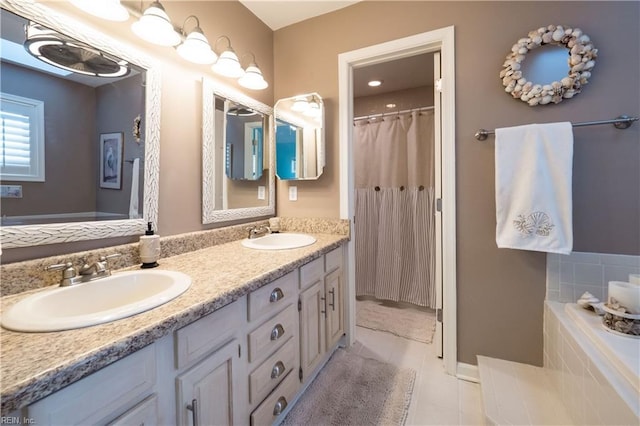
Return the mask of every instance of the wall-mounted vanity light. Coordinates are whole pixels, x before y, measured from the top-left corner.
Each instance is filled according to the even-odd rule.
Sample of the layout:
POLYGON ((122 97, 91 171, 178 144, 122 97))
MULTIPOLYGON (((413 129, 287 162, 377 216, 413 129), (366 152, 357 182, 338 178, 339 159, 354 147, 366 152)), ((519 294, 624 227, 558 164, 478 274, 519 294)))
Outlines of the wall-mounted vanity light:
POLYGON ((231 46, 231 42, 229 38, 223 35, 216 40, 216 47, 220 40, 227 40, 227 47, 219 56, 217 61, 212 67, 213 71, 223 76, 233 78, 238 78, 242 76, 244 72, 241 66, 238 58, 235 52, 231 46))
POLYGON ((213 64, 218 58, 211 48, 208 41, 200 27, 198 17, 191 15, 185 19, 182 30, 182 31, 186 38, 177 48, 178 55, 191 62, 199 64, 213 64), (187 34, 185 30, 186 22, 191 18, 196 19, 196 26, 187 34))
POLYGON ((306 97, 296 97, 291 108, 291 110, 297 112, 302 112, 306 111, 309 107, 309 103, 306 97))
POLYGON ((26 35, 24 46, 30 54, 46 63, 71 72, 92 76, 105 77, 120 77, 129 73, 128 62, 114 58, 94 48, 76 40, 66 37, 59 33, 34 22, 29 22, 25 29, 26 35))
POLYGON ((253 53, 249 53, 246 55, 251 55, 252 59, 250 63, 245 70, 244 74, 238 79, 238 83, 242 86, 249 89, 258 90, 262 90, 267 88, 268 84, 265 80, 263 76, 261 71, 256 63, 255 56, 253 53))
POLYGON ((191 15, 186 18, 181 29, 177 30, 159 1, 155 0, 142 12, 121 4, 119 0, 69 0, 76 6, 86 12, 106 19, 126 21, 130 13, 138 18, 131 26, 134 33, 142 39, 154 44, 164 46, 176 46, 177 53, 184 59, 197 64, 212 64, 212 70, 218 74, 226 77, 238 79, 238 83, 243 87, 254 90, 263 90, 269 86, 256 62, 255 56, 251 52, 252 59, 246 69, 242 68, 241 63, 231 45, 231 40, 225 34, 217 38, 215 45, 221 40, 226 40, 227 46, 218 56, 211 47, 200 26, 199 20, 195 15, 191 15), (185 29, 188 19, 195 19, 197 25, 188 33, 185 29))
POLYGON ((137 21, 132 24, 131 28, 136 35, 142 39, 151 43, 163 46, 177 46, 181 41, 180 33, 176 32, 168 16, 159 1, 154 1, 144 12, 142 16, 137 21))
POLYGON ((129 19, 129 12, 120 2, 120 0, 69 0, 72 4, 85 12, 104 19, 122 22, 129 19))
POLYGON ((320 105, 314 95, 312 97, 308 104, 308 108, 302 113, 306 116, 313 117, 318 117, 322 114, 321 110, 320 105))

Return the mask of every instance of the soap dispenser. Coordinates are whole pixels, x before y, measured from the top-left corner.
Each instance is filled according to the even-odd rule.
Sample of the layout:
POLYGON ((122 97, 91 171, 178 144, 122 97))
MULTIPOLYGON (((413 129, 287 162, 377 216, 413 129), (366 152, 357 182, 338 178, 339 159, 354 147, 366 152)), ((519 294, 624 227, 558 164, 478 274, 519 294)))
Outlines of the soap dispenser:
POLYGON ((160 258, 160 239, 159 235, 155 234, 152 228, 152 223, 148 221, 148 228, 143 236, 140 237, 139 250, 142 263, 141 268, 153 268, 158 266, 157 260, 160 258))

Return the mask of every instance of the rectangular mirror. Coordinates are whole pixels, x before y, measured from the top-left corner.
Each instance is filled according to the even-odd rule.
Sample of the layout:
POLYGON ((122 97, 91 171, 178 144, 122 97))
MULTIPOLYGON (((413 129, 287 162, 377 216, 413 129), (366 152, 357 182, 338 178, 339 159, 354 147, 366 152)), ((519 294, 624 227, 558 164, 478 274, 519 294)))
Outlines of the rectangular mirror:
POLYGON ((274 108, 275 128, 276 175, 281 180, 310 180, 319 178, 323 171, 325 164, 324 119, 324 107, 322 99, 317 92, 288 98, 277 100, 274 108))
POLYGON ((275 181, 273 164, 271 126, 272 108, 244 95, 221 86, 205 78, 203 84, 203 205, 202 220, 204 224, 267 216, 275 214, 275 181))
POLYGON ((13 137, 3 137, 2 148, 6 160, 13 152, 12 162, 3 162, 0 176, 3 187, 1 241, 3 248, 21 247, 141 234, 147 222, 157 223, 160 86, 159 74, 146 57, 79 22, 32 1, 2 0, 1 93, 5 135, 14 128, 13 137), (36 105, 34 114, 25 113, 23 105, 36 105))

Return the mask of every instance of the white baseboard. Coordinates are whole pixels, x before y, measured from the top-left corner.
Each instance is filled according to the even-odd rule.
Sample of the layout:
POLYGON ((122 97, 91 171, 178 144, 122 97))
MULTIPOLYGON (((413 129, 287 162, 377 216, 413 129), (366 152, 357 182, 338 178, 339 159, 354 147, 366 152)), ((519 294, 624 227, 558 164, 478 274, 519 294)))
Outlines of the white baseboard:
POLYGON ((479 371, 477 365, 474 365, 458 362, 457 365, 456 377, 462 380, 471 381, 471 382, 480 383, 479 371))

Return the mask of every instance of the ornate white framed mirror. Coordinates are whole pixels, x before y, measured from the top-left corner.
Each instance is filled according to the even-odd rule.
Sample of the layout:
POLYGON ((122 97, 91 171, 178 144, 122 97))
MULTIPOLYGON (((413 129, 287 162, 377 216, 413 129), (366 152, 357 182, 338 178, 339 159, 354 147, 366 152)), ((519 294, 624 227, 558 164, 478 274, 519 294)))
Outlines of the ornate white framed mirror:
POLYGON ((159 181, 160 103, 160 77, 158 68, 146 56, 79 21, 66 16, 32 0, 1 0, 3 49, 2 58, 3 75, 2 92, 6 93, 39 87, 30 94, 12 93, 25 98, 35 98, 51 90, 56 95, 40 101, 44 106, 44 178, 27 180, 4 175, 1 182, 15 192, 5 191, 11 198, 3 198, 2 224, 0 235, 3 248, 23 247, 143 234, 147 221, 157 225, 159 181), (96 70, 105 64, 100 58, 108 58, 123 69, 117 76, 99 77, 103 71, 90 70, 82 74, 77 70, 67 70, 65 77, 54 77, 51 70, 37 70, 44 62, 33 57, 35 65, 27 65, 18 59, 10 59, 5 43, 13 41, 23 53, 28 34, 23 27, 30 29, 34 24, 48 36, 62 38, 73 48, 81 47, 84 53, 90 52, 92 57, 85 64, 98 62, 96 70), (79 99, 66 102, 59 99, 79 99))
POLYGON ((275 214, 275 187, 273 145, 271 126, 273 112, 272 108, 245 95, 217 84, 204 77, 202 82, 203 114, 203 172, 202 195, 203 200, 202 221, 205 224, 268 216, 275 214))

